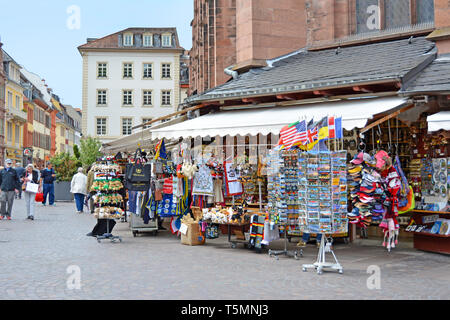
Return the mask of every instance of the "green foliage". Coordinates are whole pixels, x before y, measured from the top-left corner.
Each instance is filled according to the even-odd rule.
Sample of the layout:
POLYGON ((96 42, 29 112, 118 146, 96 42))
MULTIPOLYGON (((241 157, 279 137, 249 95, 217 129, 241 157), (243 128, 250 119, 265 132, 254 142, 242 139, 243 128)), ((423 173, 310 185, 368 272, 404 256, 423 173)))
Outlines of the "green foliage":
POLYGON ((78 165, 78 161, 75 156, 73 156, 66 152, 62 152, 54 155, 50 160, 53 165, 54 169, 56 173, 56 181, 71 181, 73 175, 77 173, 78 165))
POLYGON ((73 145, 73 153, 77 160, 77 167, 82 167, 82 163, 80 159, 80 152, 78 146, 79 145, 73 145))
POLYGON ((80 159, 80 152, 78 146, 79 145, 74 144, 73 146, 73 150, 74 154, 77 159, 80 159))
POLYGON ((80 160, 82 164, 82 165, 85 170, 95 162, 96 162, 97 158, 101 157, 103 154, 99 151, 102 145, 102 144, 99 139, 90 137, 86 137, 88 138, 84 138, 81 140, 80 151, 80 160))

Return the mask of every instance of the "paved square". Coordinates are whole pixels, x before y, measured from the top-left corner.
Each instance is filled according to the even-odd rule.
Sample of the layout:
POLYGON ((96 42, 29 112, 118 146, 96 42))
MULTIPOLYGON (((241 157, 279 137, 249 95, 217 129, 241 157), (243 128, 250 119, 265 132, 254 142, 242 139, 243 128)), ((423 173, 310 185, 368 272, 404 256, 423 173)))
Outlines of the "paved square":
MULTIPOLYGON (((258 254, 239 246, 235 249, 230 248, 225 236, 207 242, 205 246, 186 246, 180 244, 180 239, 165 230, 156 236, 144 235, 134 238, 126 223, 118 222, 113 233, 123 238, 123 243, 97 242, 94 238, 85 236, 97 222, 91 214, 77 214, 74 203, 57 203, 57 207, 44 207, 40 204, 36 204, 36 217, 34 221, 26 220, 25 200, 15 200, 12 221, 0 221, 0 253, 1 257, 0 296, 7 299, 253 299, 447 299, 450 295, 450 256, 423 252, 405 246, 394 249, 390 254, 380 245, 335 244, 335 252, 344 269, 344 274, 329 272, 319 275, 312 271, 302 272, 301 264, 314 262, 318 250, 312 244, 304 250, 304 256, 299 260, 282 256, 278 261, 264 253, 258 254), (366 270, 372 264, 380 267, 380 289, 371 290, 366 286, 369 275, 366 270), (75 274, 67 272, 70 265, 80 269, 80 289, 69 289, 67 283, 75 274)), ((270 248, 283 248, 283 242, 276 242, 270 248)))

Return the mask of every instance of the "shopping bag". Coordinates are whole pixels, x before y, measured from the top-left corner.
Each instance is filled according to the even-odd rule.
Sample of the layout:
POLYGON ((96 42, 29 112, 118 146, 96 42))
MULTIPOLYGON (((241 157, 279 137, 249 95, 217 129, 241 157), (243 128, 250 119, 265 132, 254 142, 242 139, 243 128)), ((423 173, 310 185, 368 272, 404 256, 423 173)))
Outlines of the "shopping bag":
POLYGON ((126 166, 126 177, 127 181, 132 182, 148 182, 150 181, 151 173, 151 165, 142 163, 142 154, 141 149, 137 149, 135 153, 134 159, 134 163, 128 163, 126 166), (138 156, 138 152, 139 154, 139 159, 138 156))
POLYGON ((40 192, 36 193, 35 197, 35 201, 38 202, 43 202, 44 198, 43 193, 38 193, 40 192))
POLYGON ((38 193, 39 189, 39 184, 34 183, 30 182, 29 181, 26 185, 26 187, 25 191, 33 193, 38 193))

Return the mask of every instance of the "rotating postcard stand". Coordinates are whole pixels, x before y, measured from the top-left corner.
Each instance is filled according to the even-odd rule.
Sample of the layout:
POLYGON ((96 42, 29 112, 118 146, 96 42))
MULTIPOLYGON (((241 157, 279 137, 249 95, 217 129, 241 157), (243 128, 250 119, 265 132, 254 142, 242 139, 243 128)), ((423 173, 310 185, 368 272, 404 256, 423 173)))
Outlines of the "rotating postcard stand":
POLYGON ((326 244, 325 241, 326 235, 322 234, 319 250, 316 262, 313 264, 303 264, 301 269, 305 272, 310 268, 315 268, 318 274, 322 274, 325 268, 330 269, 337 270, 341 275, 343 272, 343 268, 338 261, 332 249, 332 237, 326 239, 326 244), (335 263, 326 262, 326 253, 332 253, 335 263))
POLYGON ((110 232, 109 223, 109 221, 112 219, 107 218, 106 221, 106 233, 105 233, 102 235, 97 235, 96 238, 99 243, 102 241, 100 240, 110 239, 112 243, 117 241, 122 242, 122 240, 120 236, 115 236, 110 232))
POLYGON ((303 264, 302 269, 305 273, 309 268, 314 268, 320 274, 327 270, 337 270, 341 275, 343 272, 343 268, 337 259, 332 249, 332 237, 327 238, 326 234, 339 234, 344 232, 348 232, 347 205, 346 157, 346 151, 315 151, 307 153, 306 169, 306 179, 302 180, 308 183, 304 186, 306 191, 304 197, 308 200, 304 216, 300 216, 300 221, 303 232, 322 234, 316 262, 312 264, 303 264), (326 262, 326 253, 331 253, 335 262, 326 262))
POLYGON ((268 188, 269 220, 280 227, 283 226, 284 240, 284 250, 275 250, 269 249, 268 253, 270 257, 275 257, 278 261, 281 254, 289 257, 293 257, 298 260, 300 256, 303 256, 303 249, 299 249, 288 251, 287 247, 288 239, 288 227, 296 223, 298 216, 298 202, 297 197, 298 171, 297 160, 299 152, 295 150, 291 151, 280 151, 274 150, 269 153, 268 188))

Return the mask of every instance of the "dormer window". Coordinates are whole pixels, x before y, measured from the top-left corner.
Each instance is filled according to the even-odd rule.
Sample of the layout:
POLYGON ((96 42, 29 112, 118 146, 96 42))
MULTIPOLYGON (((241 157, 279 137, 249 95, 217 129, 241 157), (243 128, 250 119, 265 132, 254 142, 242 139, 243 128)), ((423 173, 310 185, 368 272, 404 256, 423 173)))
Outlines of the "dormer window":
POLYGON ((171 47, 172 43, 171 45, 171 34, 163 34, 162 37, 162 46, 165 47, 171 47))
POLYGON ((131 33, 125 33, 123 37, 123 45, 126 46, 132 46, 133 44, 133 34, 131 33))
POLYGON ((153 35, 151 34, 144 34, 143 37, 143 46, 145 47, 149 47, 153 46, 153 35))

